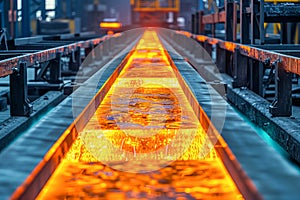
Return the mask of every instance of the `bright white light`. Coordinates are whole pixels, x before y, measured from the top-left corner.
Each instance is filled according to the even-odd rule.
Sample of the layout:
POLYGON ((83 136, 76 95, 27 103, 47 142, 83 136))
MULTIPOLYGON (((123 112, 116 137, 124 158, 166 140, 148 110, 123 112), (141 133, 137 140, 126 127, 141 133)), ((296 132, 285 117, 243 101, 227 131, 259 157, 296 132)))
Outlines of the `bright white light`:
POLYGON ((19 11, 22 7, 22 0, 18 0, 17 3, 17 8, 19 11))
POLYGON ((51 9, 55 9, 56 2, 54 1, 56 0, 46 0, 46 10, 51 9))
MULTIPOLYGON (((48 9, 52 10, 50 9, 55 9, 56 4, 56 0, 44 0, 46 1, 45 4, 46 10, 48 9)), ((22 0, 17 0, 17 8, 18 10, 22 9, 22 0)))

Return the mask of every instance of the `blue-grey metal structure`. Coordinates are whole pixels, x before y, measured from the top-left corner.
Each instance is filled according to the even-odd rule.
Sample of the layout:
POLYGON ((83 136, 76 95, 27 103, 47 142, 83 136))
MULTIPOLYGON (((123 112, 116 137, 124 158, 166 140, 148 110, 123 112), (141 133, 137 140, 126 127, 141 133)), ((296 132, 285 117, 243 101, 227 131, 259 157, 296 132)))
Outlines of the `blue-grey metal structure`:
POLYGON ((31 36, 31 25, 30 27, 31 20, 30 3, 31 0, 22 0, 22 24, 21 22, 22 28, 22 37, 27 37, 31 36))

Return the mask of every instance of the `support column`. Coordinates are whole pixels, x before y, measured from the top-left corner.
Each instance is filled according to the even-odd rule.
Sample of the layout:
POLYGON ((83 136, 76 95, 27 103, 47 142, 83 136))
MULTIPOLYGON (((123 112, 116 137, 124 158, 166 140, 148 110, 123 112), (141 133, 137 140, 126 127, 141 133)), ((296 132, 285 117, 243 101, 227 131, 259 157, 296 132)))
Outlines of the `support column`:
POLYGON ((194 14, 192 14, 191 23, 192 28, 191 26, 192 31, 191 31, 194 35, 196 31, 195 28, 195 23, 196 19, 195 21, 196 15, 194 14))
POLYGON ((61 63, 62 65, 61 61, 62 53, 59 52, 58 54, 57 52, 56 59, 50 63, 50 80, 49 82, 53 84, 57 84, 62 82, 61 77, 61 63))
POLYGON ((199 24, 199 34, 204 35, 205 26, 202 22, 204 13, 203 11, 199 11, 199 20, 198 18, 199 24))
POLYGON ((292 74, 284 70, 280 61, 276 64, 275 85, 275 99, 272 103, 269 109, 270 113, 274 116, 291 116, 292 114, 292 74))
POLYGON ((238 47, 236 47, 233 55, 234 57, 234 63, 233 61, 234 69, 234 75, 232 84, 233 88, 242 87, 244 87, 248 85, 247 80, 248 62, 248 58, 245 56, 241 55, 240 50, 238 47))
POLYGON ((259 27, 257 21, 256 16, 258 12, 259 6, 257 0, 251 0, 251 4, 250 2, 251 8, 251 15, 250 28, 251 44, 255 44, 255 40, 259 38, 259 27))
POLYGON ((195 34, 199 35, 198 34, 200 33, 199 29, 200 31, 200 20, 199 22, 200 17, 200 13, 198 12, 196 12, 195 21, 195 34))
POLYGON ((30 0, 22 0, 22 37, 30 37, 31 35, 30 17, 30 0))
POLYGON ((249 64, 250 70, 250 89, 256 93, 263 97, 264 95, 263 86, 263 82, 264 68, 263 63, 259 62, 255 60, 251 60, 253 61, 250 61, 250 66, 249 64))
POLYGON ((81 49, 80 47, 76 47, 76 50, 72 50, 70 57, 70 61, 69 66, 70 71, 78 72, 79 68, 81 64, 81 57, 80 53, 81 49))
POLYGON ((250 32, 249 25, 251 20, 250 19, 250 13, 248 13, 247 8, 251 7, 250 6, 250 0, 240 0, 240 35, 240 40, 242 44, 250 44, 250 32))
POLYGON ((225 73, 226 71, 226 64, 227 66, 226 58, 226 50, 222 49, 218 43, 216 46, 216 55, 217 53, 216 58, 217 58, 216 62, 218 69, 220 73, 225 73))
POLYGON ((64 11, 63 10, 63 6, 64 0, 56 0, 55 14, 55 18, 60 19, 58 18, 63 18, 64 11))
POLYGON ((46 5, 45 1, 47 0, 41 0, 40 9, 41 7, 41 14, 42 20, 46 20, 46 5))
POLYGON ((212 45, 206 40, 204 43, 204 48, 211 57, 212 55, 212 45))
POLYGON ((237 40, 237 30, 238 18, 237 14, 238 14, 237 8, 238 6, 237 2, 233 1, 233 21, 232 28, 233 26, 232 35, 233 41, 236 42, 237 40))
POLYGON ((15 70, 15 72, 14 73, 10 75, 10 112, 11 116, 28 116, 32 113, 33 109, 32 105, 29 102, 27 95, 28 95, 27 78, 27 67, 25 62, 23 62, 19 64, 19 68, 15 70))
POLYGON ((233 41, 233 10, 234 12, 233 4, 233 0, 226 0, 225 3, 226 18, 225 27, 226 37, 224 38, 228 41, 233 41))
POLYGON ((265 42, 265 35, 264 20, 264 0, 260 0, 260 7, 259 14, 260 12, 259 19, 259 30, 260 36, 259 40, 260 38, 259 44, 264 44, 265 42))

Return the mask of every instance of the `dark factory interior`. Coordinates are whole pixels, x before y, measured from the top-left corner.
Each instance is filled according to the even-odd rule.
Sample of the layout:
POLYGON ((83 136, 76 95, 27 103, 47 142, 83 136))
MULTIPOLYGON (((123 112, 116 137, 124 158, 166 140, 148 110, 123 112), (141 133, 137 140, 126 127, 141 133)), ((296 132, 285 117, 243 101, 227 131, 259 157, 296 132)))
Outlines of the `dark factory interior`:
POLYGON ((0 0, 0 199, 44 200, 121 199, 220 200, 299 200, 300 183, 300 0, 0 0))

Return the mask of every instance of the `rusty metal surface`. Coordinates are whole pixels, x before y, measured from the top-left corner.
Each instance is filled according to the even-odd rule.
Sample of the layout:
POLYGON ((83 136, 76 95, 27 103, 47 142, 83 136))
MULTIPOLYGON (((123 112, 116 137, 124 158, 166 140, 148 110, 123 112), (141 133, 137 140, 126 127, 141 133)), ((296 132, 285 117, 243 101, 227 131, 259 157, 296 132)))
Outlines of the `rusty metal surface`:
POLYGON ((9 75, 13 73, 13 69, 18 67, 19 63, 22 62, 26 62, 28 67, 29 66, 33 65, 37 62, 42 63, 56 58, 56 54, 59 52, 63 53, 63 55, 67 55, 73 51, 78 47, 85 48, 87 48, 91 46, 91 44, 96 45, 106 40, 113 36, 105 36, 101 38, 92 39, 84 41, 77 42, 67 45, 65 45, 45 50, 16 57, 8 59, 2 60, 0 62, 0 77, 8 76, 9 75))
POLYGON ((226 19, 226 13, 225 11, 221 11, 221 12, 210 14, 204 15, 202 18, 202 22, 200 23, 205 24, 210 24, 221 23, 225 23, 226 19))
MULTIPOLYGON (((207 42, 212 45, 214 45, 218 44, 220 48, 224 49, 233 53, 238 46, 241 54, 248 57, 258 61, 264 62, 269 59, 271 63, 280 61, 281 63, 282 61, 281 67, 282 67, 287 71, 296 74, 300 75, 300 65, 299 67, 300 58, 292 56, 287 55, 280 53, 255 47, 248 45, 244 45, 232 42, 225 41, 220 39, 212 38, 206 36, 200 35, 193 35, 192 37, 196 40, 203 43, 207 42)), ((185 31, 180 33, 186 35, 185 31)))

